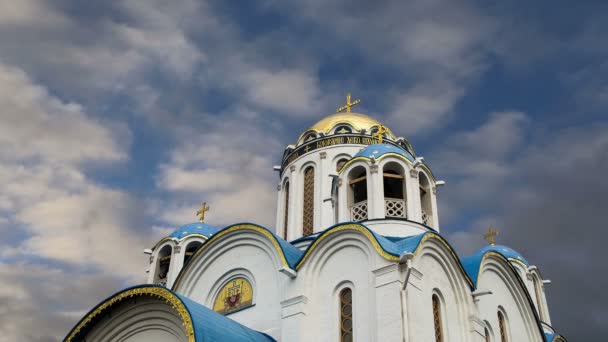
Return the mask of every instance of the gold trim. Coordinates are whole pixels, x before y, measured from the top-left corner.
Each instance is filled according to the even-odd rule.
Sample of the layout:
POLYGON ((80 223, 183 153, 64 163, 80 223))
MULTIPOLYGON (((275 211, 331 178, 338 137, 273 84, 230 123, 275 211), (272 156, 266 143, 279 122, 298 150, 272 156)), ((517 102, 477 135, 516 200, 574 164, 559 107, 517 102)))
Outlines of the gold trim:
POLYGON ((520 260, 516 258, 505 258, 508 260, 512 262, 518 263, 519 264, 525 269, 529 268, 528 267, 528 265, 521 260, 520 260))
POLYGON ((186 331, 186 335, 188 338, 188 342, 195 342, 194 329, 192 319, 188 310, 179 297, 165 288, 156 286, 149 286, 130 289, 115 295, 98 306, 83 319, 79 323, 72 331, 68 337, 63 342, 72 342, 73 340, 81 331, 85 327, 97 316, 98 316, 115 304, 125 299, 134 297, 135 296, 150 296, 157 297, 163 300, 173 308, 178 314, 182 320, 183 325, 186 331))
POLYGON ((474 286, 473 282, 468 275, 465 270, 460 259, 457 255, 453 249, 447 242, 447 241, 438 234, 433 232, 427 232, 421 239, 416 249, 413 254, 417 255, 425 241, 431 238, 436 239, 444 245, 450 252, 453 257, 457 262, 465 278, 469 284, 472 289, 474 286))
POLYGON ((250 224, 241 224, 228 227, 215 234, 210 238, 202 245, 198 248, 196 252, 191 258, 187 265, 183 267, 172 287, 174 290, 180 284, 181 280, 188 269, 194 262, 194 258, 197 258, 200 253, 207 249, 211 243, 212 240, 218 239, 225 235, 237 230, 252 230, 261 234, 268 238, 271 241, 278 253, 284 266, 291 268, 288 263, 285 256, 283 251, 278 242, 275 236, 266 229, 259 226, 254 225, 250 224))
POLYGON ((180 243, 186 239, 186 238, 193 237, 199 237, 205 240, 206 240, 210 237, 208 237, 202 234, 196 233, 188 233, 188 234, 180 238, 170 237, 166 237, 162 239, 158 242, 152 247, 152 250, 156 250, 158 246, 167 241, 174 241, 174 239, 177 239, 177 242, 180 243))
POLYGON ((366 228, 358 224, 347 224, 339 226, 333 228, 328 232, 318 237, 308 249, 296 266, 296 270, 300 269, 301 265, 306 261, 308 257, 317 246, 327 237, 335 233, 345 230, 352 230, 357 231, 361 233, 368 238, 368 239, 372 244, 375 250, 383 257, 388 260, 393 261, 399 261, 399 256, 396 256, 385 251, 370 231, 366 228))
MULTIPOLYGON (((393 152, 389 152, 379 156, 376 160, 378 162, 388 156, 394 156, 407 162, 408 164, 413 165, 413 163, 403 155, 393 152)), ((358 156, 358 157, 351 159, 345 164, 343 166, 338 173, 342 173, 346 168, 357 161, 362 160, 368 161, 371 158, 364 156, 358 156)))
MULTIPOLYGON (((312 132, 329 134, 334 128, 342 124, 348 124, 355 130, 360 131, 364 128, 368 133, 373 128, 383 124, 367 115, 358 113, 350 112, 352 113, 339 113, 330 115, 322 119, 303 132, 297 139, 297 145, 299 145, 303 137, 307 134, 312 132)), ((387 128, 392 139, 395 141, 396 137, 388 126, 387 128)))

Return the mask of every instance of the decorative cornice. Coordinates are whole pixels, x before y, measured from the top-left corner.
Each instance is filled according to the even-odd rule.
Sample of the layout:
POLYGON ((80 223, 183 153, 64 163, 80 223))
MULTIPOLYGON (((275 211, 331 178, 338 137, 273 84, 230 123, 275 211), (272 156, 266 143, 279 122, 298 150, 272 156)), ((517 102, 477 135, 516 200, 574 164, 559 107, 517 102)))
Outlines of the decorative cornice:
POLYGON ((193 324, 191 316, 188 310, 180 298, 166 288, 158 286, 146 286, 142 287, 137 287, 128 289, 113 296, 100 304, 83 318, 72 330, 63 342, 81 341, 83 337, 76 339, 96 318, 104 313, 116 304, 130 298, 138 296, 146 296, 159 298, 171 306, 177 313, 181 319, 189 342, 195 342, 195 337, 193 324))

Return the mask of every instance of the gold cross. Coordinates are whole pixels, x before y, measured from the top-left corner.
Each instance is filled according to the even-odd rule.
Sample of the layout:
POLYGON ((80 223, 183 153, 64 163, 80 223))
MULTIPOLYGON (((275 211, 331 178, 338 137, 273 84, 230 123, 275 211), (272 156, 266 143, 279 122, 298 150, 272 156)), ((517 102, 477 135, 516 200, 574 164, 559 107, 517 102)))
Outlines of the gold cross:
POLYGON ((385 127, 381 125, 380 125, 377 132, 373 134, 372 135, 373 138, 377 138, 378 139, 378 143, 381 144, 383 141, 383 136, 384 134, 389 132, 389 130, 385 127))
POLYGON ((488 230, 488 234, 485 234, 483 235, 484 239, 488 239, 490 243, 490 245, 495 245, 494 237, 498 235, 498 231, 493 231, 492 227, 489 227, 488 230))
POLYGON ((349 92, 347 95, 346 105, 339 108, 338 108, 336 112, 338 113, 346 110, 346 112, 350 113, 351 111, 351 107, 352 107, 360 103, 361 101, 360 99, 354 100, 356 101, 351 102, 351 95, 349 92))
POLYGON ((196 215, 201 217, 199 219, 201 223, 204 221, 205 217, 205 212, 209 211, 210 207, 208 206, 207 206, 206 202, 203 202, 200 210, 197 211, 196 215))

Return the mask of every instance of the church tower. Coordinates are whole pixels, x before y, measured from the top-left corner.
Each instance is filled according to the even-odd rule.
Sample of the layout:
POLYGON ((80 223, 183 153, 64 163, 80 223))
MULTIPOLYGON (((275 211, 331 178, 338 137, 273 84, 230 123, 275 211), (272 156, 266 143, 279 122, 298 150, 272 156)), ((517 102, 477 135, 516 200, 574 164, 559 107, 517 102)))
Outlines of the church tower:
POLYGON ((301 134, 294 145, 288 145, 284 152, 280 172, 276 225, 278 235, 289 241, 313 235, 338 223, 351 222, 362 222, 382 235, 402 237, 418 234, 428 231, 439 231, 439 226, 436 195, 438 186, 444 183, 437 181, 422 157, 417 157, 410 143, 405 138, 396 136, 391 129, 367 115, 351 112, 351 107, 361 101, 350 102, 350 94, 345 106, 338 109, 338 113, 326 117, 313 125, 301 134))

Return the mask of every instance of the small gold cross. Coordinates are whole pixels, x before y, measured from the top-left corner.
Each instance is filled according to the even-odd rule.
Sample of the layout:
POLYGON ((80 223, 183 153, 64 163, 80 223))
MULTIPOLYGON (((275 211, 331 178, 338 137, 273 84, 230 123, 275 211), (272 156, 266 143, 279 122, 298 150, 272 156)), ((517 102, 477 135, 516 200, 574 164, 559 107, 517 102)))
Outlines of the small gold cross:
POLYGON ((200 218, 199 221, 202 223, 204 221, 205 217, 205 212, 209 211, 210 207, 208 206, 207 206, 206 202, 203 202, 200 210, 197 211, 196 215, 201 217, 200 218))
POLYGON ((490 244, 491 245, 495 245, 495 242, 494 237, 498 235, 498 231, 493 231, 492 227, 489 227, 488 229, 488 233, 483 235, 484 239, 488 239, 490 244))
POLYGON ((347 95, 346 105, 339 108, 338 108, 336 112, 338 113, 346 110, 347 114, 351 112, 351 107, 352 107, 360 103, 361 101, 360 99, 354 100, 356 101, 351 102, 351 95, 349 92, 347 95))
POLYGON ((378 143, 381 144, 383 141, 383 136, 384 134, 389 132, 389 130, 385 127, 381 125, 381 126, 378 127, 378 131, 372 135, 373 138, 377 138, 378 139, 378 143))

